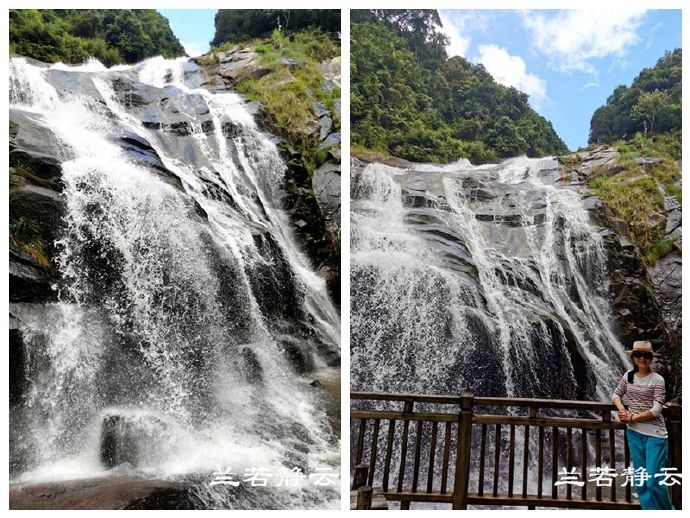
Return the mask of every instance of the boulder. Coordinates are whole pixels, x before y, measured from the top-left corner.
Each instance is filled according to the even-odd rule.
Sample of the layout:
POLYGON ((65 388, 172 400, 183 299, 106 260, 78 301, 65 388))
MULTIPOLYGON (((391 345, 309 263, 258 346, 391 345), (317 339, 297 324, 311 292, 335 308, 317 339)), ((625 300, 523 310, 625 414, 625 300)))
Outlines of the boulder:
POLYGON ((330 116, 324 115, 319 119, 320 125, 320 140, 323 141, 331 134, 333 127, 333 122, 330 116))
POLYGON ((61 173, 61 162, 72 158, 71 153, 45 124, 41 116, 10 108, 10 115, 9 164, 13 169, 14 174, 23 178, 26 182, 57 191, 62 190, 61 173))
POLYGON ((107 468, 112 468, 125 463, 135 466, 145 465, 147 460, 152 458, 170 439, 170 431, 168 425, 160 419, 151 415, 141 415, 134 414, 113 414, 104 416, 101 427, 99 456, 102 464, 107 468))

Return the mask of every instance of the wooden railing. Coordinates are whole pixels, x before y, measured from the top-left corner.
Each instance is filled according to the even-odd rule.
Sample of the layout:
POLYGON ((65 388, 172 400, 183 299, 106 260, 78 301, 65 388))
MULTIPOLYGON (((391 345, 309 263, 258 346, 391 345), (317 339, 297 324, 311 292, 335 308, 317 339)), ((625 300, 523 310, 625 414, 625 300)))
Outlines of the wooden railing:
MULTIPOLYGON (((354 468, 353 490, 363 487, 362 502, 371 501, 367 496, 379 484, 386 500, 400 502, 401 509, 409 509, 411 501, 452 504, 453 509, 465 509, 469 505, 515 506, 600 509, 639 509, 639 504, 633 499, 632 482, 623 476, 623 469, 631 466, 624 424, 612 419, 613 405, 599 402, 479 397, 466 393, 461 396, 434 396, 353 392, 351 396, 352 464, 354 468), (568 480, 564 470, 575 478, 568 480), (603 483, 595 483, 596 474, 603 483)), ((664 411, 669 433, 669 465, 681 473, 681 407, 669 404, 664 411)), ((681 485, 670 486, 675 508, 681 509, 681 485)))

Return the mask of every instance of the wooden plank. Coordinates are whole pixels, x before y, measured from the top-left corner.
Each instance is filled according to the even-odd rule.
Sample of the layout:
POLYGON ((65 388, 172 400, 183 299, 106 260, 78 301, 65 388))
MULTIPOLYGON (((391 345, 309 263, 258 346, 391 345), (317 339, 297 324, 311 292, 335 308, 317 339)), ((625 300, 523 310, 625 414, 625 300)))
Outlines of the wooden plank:
POLYGON ((490 415, 482 414, 473 416, 473 423, 480 424, 524 425, 566 428, 566 427, 593 429, 625 429, 624 423, 605 423, 599 420, 595 419, 563 418, 549 417, 541 417, 533 418, 526 416, 512 416, 490 415))
MULTIPOLYGON (((623 436, 624 442, 624 467, 627 468, 631 467, 630 452, 627 437, 627 433, 624 432, 623 436)), ((626 484, 625 494, 625 498, 627 502, 632 502, 632 484, 626 484)))
POLYGON ((380 419, 374 419, 374 428, 372 434, 369 469, 368 476, 367 485, 373 486, 374 473, 376 466, 377 455, 378 449, 378 439, 380 424, 380 419))
POLYGON ((539 433, 538 458, 538 469, 537 480, 538 488, 537 495, 540 499, 542 496, 543 487, 544 463, 544 427, 538 427, 539 433))
POLYGON ((487 426, 486 424, 481 424, 481 441, 480 446, 479 467, 478 490, 478 495, 483 495, 484 486, 485 464, 486 448, 487 426))
POLYGON ((529 449, 529 443, 530 427, 526 426, 524 431, 523 452, 522 494, 523 497, 527 497, 528 483, 529 449))
POLYGON ((404 394, 381 393, 363 392, 351 392, 350 396, 351 400, 393 401, 404 401, 430 403, 455 405, 460 406, 461 396, 443 395, 404 394))
POLYGON ((494 470, 493 489, 492 493, 495 497, 498 493, 499 476, 500 458, 500 454, 501 432, 501 424, 495 424, 495 432, 494 436, 495 440, 494 457, 494 470))
MULTIPOLYGON (((601 467, 601 435, 597 429, 593 432, 597 435, 594 436, 594 458, 597 467, 601 467)), ((601 503, 601 486, 597 486, 594 492, 596 501, 601 503)))
POLYGON ((366 419, 360 419, 360 424, 358 437, 356 447, 355 464, 357 465, 361 464, 363 453, 364 438, 365 434, 366 426, 366 419))
POLYGON ((399 468, 397 490, 400 492, 403 488, 406 467, 407 447, 408 443, 409 425, 409 421, 403 421, 403 433, 401 441, 400 466, 399 468))
POLYGON ((467 495, 469 487, 471 452, 472 421, 473 393, 465 392, 462 397, 461 406, 461 411, 458 418, 458 426, 455 469, 455 480, 454 489, 453 510, 463 510, 467 509, 467 495))
POLYGON ((414 493, 407 491, 388 491, 383 493, 387 500, 405 500, 419 502, 435 502, 452 504, 453 498, 452 493, 445 493, 436 492, 430 493, 420 492, 414 493))
POLYGON ((388 486, 392 453, 394 438, 396 423, 394 419, 389 420, 389 424, 387 440, 387 446, 385 459, 382 485, 384 491, 388 491, 388 486))
MULTIPOLYGON (((474 397, 474 406, 487 406, 541 408, 551 408, 585 410, 596 412, 617 410, 615 406, 609 403, 589 401, 519 398, 485 397, 474 397)), ((444 395, 404 394, 361 392, 350 392, 350 400, 393 401, 406 401, 453 405, 460 406, 461 396, 444 395)), ((679 414, 680 407, 670 410, 679 414)))
POLYGON ((437 441, 438 423, 433 421, 432 426, 432 430, 430 446, 429 463, 428 468, 427 489, 427 493, 431 493, 433 489, 434 472, 435 464, 436 443, 437 441))
POLYGON ((527 498, 517 497, 511 498, 504 494, 495 497, 486 495, 481 497, 475 493, 468 494, 468 503, 472 505, 487 505, 504 506, 509 505, 524 506, 547 507, 601 510, 631 510, 640 509, 640 505, 626 502, 603 502, 590 499, 585 501, 579 500, 571 500, 547 498, 540 498, 535 495, 528 495, 527 498))
MULTIPOLYGON (((371 510, 388 510, 388 502, 385 497, 382 488, 375 487, 377 488, 373 488, 371 510)), ((350 510, 356 510, 357 506, 357 491, 350 491, 350 510)))
POLYGON ((443 457, 442 472, 441 489, 441 493, 447 493, 447 487, 448 473, 450 454, 451 432, 452 423, 447 422, 445 426, 444 453, 443 457))
POLYGON ((516 398, 489 397, 474 397, 474 407, 490 406, 511 407, 542 408, 585 410, 589 410, 594 412, 611 411, 617 409, 614 405, 607 403, 588 401, 579 401, 546 399, 516 398))
POLYGON ((559 448, 558 441, 559 435, 557 427, 552 427, 552 477, 551 481, 552 485, 552 499, 558 499, 558 486, 555 485, 558 480, 558 454, 559 448))
POLYGON ((368 466, 364 464, 360 464, 355 467, 351 489, 352 490, 356 490, 366 485, 368 469, 368 466))
POLYGON ((352 410, 349 416, 353 419, 394 419, 400 421, 409 421, 454 422, 457 420, 457 414, 432 413, 426 412, 407 413, 398 411, 387 411, 369 410, 365 411, 357 410, 352 410))
POLYGON ((373 488, 370 486, 362 486, 357 489, 357 497, 356 510, 370 510, 372 506, 373 500, 373 488))
POLYGON ((510 425, 509 453, 509 462, 508 485, 508 494, 511 498, 513 495, 514 473, 515 457, 515 425, 510 425))
MULTIPOLYGON (((586 482, 588 473, 587 472, 588 444, 587 437, 587 432, 585 429, 581 429, 581 471, 584 478, 586 482)), ((587 483, 585 483, 581 489, 581 500, 587 500, 587 483)))
POLYGON ((416 492, 418 486, 420 465, 421 447, 422 436, 423 428, 423 422, 419 421, 417 424, 415 442, 414 459, 412 492, 416 492))
MULTIPOLYGON (((609 466, 615 470, 616 468, 616 462, 615 455, 616 451, 615 440, 615 430, 609 430, 609 466)), ((615 502, 617 498, 616 493, 617 488, 615 483, 612 483, 610 490, 610 501, 615 502)))
MULTIPOLYGON (((566 464, 568 472, 571 472, 572 466, 572 428, 567 428, 566 433, 566 464)), ((567 483, 566 488, 566 499, 571 501, 572 497, 572 485, 567 483)))

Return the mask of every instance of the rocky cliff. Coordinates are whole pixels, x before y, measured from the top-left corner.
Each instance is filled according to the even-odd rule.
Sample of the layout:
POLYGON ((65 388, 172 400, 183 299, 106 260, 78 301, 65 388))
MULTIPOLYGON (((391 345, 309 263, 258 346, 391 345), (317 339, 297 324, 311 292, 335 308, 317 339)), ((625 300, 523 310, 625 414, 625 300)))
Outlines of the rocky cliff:
POLYGON ((261 127, 280 138, 279 145, 287 165, 285 207, 291 215, 294 230, 315 267, 325 275, 334 304, 340 305, 340 181, 341 175, 340 156, 340 57, 322 60, 316 68, 309 68, 309 57, 267 57, 266 45, 231 45, 193 59, 204 69, 206 80, 203 86, 212 91, 237 90, 256 100, 256 113, 261 127), (284 102, 290 105, 287 112, 268 105, 274 101, 271 97, 252 94, 261 89, 274 89, 291 92, 284 102), (305 74, 312 74, 308 81, 302 78, 305 74), (311 82, 317 78, 323 78, 317 83, 311 82))
POLYGON ((635 340, 649 339, 662 355, 658 368, 667 378, 667 398, 681 400, 682 273, 682 207, 678 196, 670 194, 676 189, 681 189, 680 160, 671 164, 666 157, 625 156, 627 149, 601 146, 588 151, 583 151, 559 158, 564 183, 578 187, 591 198, 591 212, 598 222, 610 230, 607 240, 609 254, 610 294, 615 311, 614 315, 621 341, 630 347, 635 340), (613 185, 618 196, 609 196, 607 191, 602 191, 602 199, 596 196, 599 185, 613 185), (677 167, 677 174, 661 177, 658 170, 665 162, 671 170, 677 167), (640 185, 651 195, 640 199, 636 196, 640 185), (643 253, 646 248, 660 249, 659 253, 651 256, 643 253), (646 236, 652 236, 652 243, 642 240, 646 236), (635 212, 625 211, 628 205, 632 206, 635 212))

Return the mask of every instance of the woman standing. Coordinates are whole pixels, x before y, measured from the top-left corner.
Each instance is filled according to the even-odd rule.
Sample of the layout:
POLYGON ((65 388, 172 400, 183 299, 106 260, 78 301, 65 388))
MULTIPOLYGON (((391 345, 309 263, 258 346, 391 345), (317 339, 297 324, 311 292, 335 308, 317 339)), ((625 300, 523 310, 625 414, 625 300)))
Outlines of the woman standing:
POLYGON ((634 468, 644 468, 650 478, 637 488, 638 496, 642 509, 673 510, 667 486, 660 485, 660 477, 654 477, 666 467, 668 447, 667 433, 664 420, 661 414, 665 398, 665 380, 658 374, 651 371, 650 365, 655 354, 649 341, 635 341, 632 350, 626 352, 632 355, 634 367, 624 375, 613 393, 613 403, 619 410, 618 414, 621 421, 627 423, 626 434, 634 468), (621 400, 627 394, 628 409, 626 410, 621 400))

